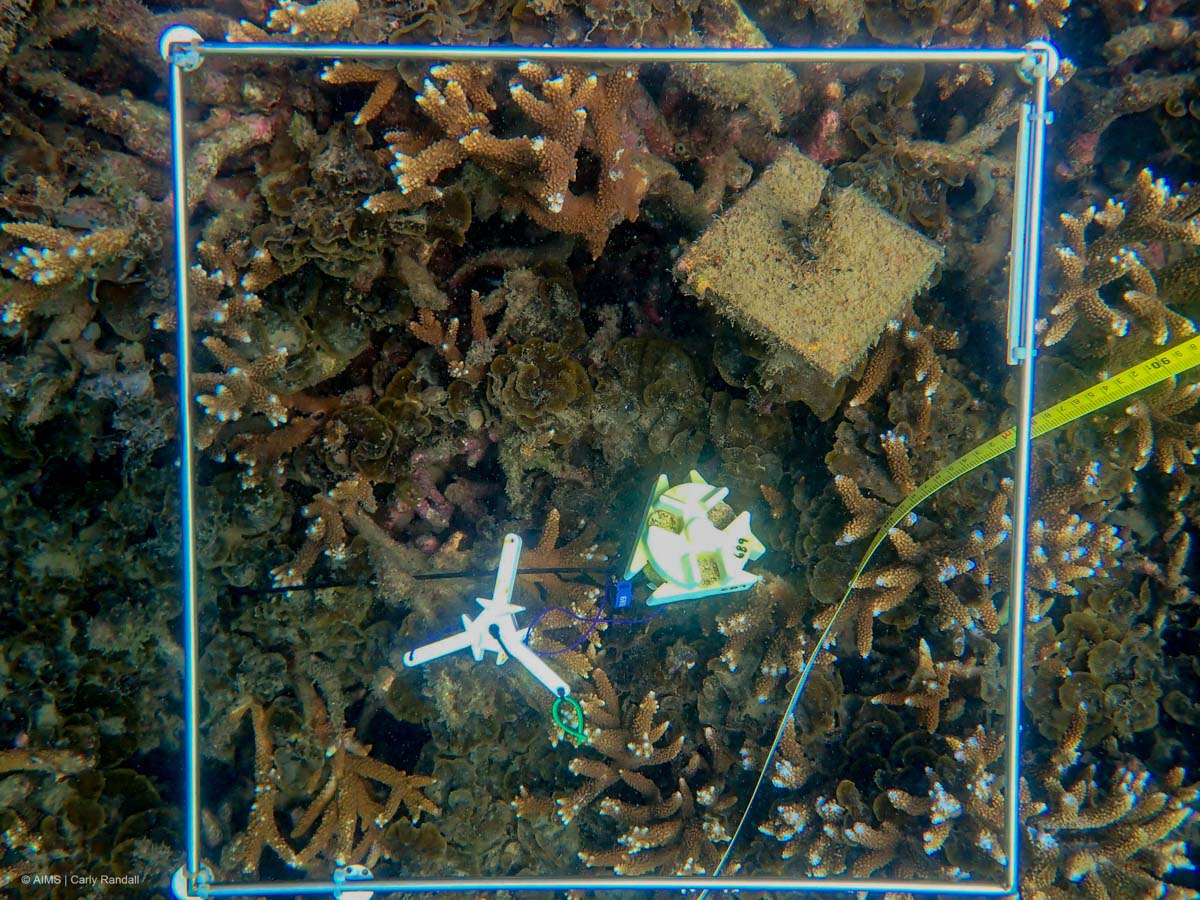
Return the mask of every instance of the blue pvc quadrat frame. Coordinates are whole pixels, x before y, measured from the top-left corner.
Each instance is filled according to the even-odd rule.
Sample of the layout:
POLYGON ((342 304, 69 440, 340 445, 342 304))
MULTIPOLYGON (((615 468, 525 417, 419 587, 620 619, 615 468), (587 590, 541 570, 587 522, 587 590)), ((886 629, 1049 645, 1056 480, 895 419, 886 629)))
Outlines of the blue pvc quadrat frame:
MULTIPOLYGON (((173 878, 172 888, 180 898, 321 895, 368 900, 373 892, 406 891, 720 890, 901 892, 982 896, 1014 896, 1019 887, 1020 841, 1018 811, 1022 669, 1024 618, 1025 587, 1037 297, 1045 130, 1053 117, 1048 108, 1048 84, 1058 71, 1059 56, 1053 45, 1037 41, 1016 49, 836 49, 814 48, 722 49, 578 48, 259 43, 209 43, 191 28, 176 25, 162 34, 162 55, 169 65, 174 207, 174 246, 177 294, 182 577, 185 666, 184 672, 186 813, 185 824, 186 861, 173 878), (328 881, 217 883, 201 858, 198 652, 199 648, 191 348, 187 183, 185 129, 185 75, 210 57, 325 59, 595 63, 919 63, 1012 65, 1030 86, 1030 99, 1023 103, 1018 128, 1008 306, 1008 363, 1019 368, 1019 399, 1016 414, 1011 577, 1006 667, 1005 792, 1005 874, 1002 882, 868 879, 725 876, 377 878, 351 867, 336 870, 328 881)), ((796 691, 783 717, 791 716, 800 692, 796 691)))

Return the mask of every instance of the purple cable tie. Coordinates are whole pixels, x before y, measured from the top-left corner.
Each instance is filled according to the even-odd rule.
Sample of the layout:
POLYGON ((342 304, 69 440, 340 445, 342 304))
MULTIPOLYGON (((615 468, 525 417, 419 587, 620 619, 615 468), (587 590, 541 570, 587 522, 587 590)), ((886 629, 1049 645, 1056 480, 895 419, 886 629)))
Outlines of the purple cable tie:
POLYGON ((602 600, 596 610, 596 615, 592 617, 582 616, 561 606, 548 607, 539 612, 527 628, 523 641, 527 646, 534 627, 543 617, 552 612, 560 612, 577 621, 589 623, 586 631, 570 645, 561 649, 552 651, 533 651, 542 656, 557 656, 579 647, 592 635, 601 623, 608 625, 635 625, 648 623, 660 615, 661 610, 648 617, 637 619, 604 618, 603 614, 606 605, 602 600))

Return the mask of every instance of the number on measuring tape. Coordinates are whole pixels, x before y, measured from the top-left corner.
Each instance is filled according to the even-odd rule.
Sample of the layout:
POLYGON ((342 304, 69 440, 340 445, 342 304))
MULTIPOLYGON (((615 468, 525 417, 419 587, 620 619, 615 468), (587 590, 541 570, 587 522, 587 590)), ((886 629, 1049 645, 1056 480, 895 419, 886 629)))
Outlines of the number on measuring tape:
MULTIPOLYGON (((1200 364, 1200 334, 1170 350, 1164 355, 1141 362, 1094 386, 1069 397, 1032 418, 1031 429, 1033 437, 1040 436, 1178 373, 1200 364), (1172 363, 1171 356, 1178 360, 1172 363)), ((888 531, 913 511, 917 506, 966 473, 1014 448, 1015 444, 1015 429, 1009 428, 955 460, 916 488, 887 518, 868 546, 856 573, 834 616, 836 618, 859 577, 886 538, 888 531)))

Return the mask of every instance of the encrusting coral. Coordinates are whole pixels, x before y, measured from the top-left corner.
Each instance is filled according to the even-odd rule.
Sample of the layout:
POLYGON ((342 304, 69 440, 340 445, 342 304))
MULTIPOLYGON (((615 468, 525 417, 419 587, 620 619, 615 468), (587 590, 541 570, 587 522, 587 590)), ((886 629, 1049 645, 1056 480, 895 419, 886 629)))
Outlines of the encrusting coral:
POLYGON ((582 365, 565 353, 561 345, 533 338, 527 342, 513 347, 495 359, 489 366, 487 392, 489 401, 505 416, 514 420, 524 429, 543 433, 559 443, 569 440, 585 426, 592 386, 582 365))

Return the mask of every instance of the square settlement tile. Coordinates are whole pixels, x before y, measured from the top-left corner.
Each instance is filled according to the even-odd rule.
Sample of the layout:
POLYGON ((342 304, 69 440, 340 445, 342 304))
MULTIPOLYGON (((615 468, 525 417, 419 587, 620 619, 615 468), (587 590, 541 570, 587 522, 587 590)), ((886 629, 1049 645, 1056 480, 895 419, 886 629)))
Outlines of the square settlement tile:
POLYGON ((765 343, 772 352, 765 364, 767 372, 795 386, 790 392, 825 420, 836 410, 848 378, 853 375, 890 321, 901 318, 916 294, 927 287, 943 252, 937 244, 900 222, 855 188, 827 187, 828 171, 796 150, 787 150, 748 188, 738 202, 697 240, 675 267, 689 291, 765 343))

